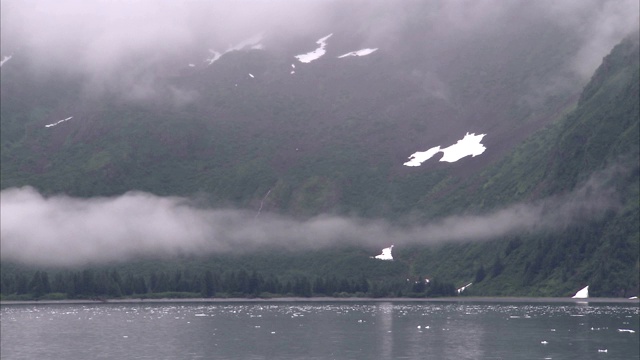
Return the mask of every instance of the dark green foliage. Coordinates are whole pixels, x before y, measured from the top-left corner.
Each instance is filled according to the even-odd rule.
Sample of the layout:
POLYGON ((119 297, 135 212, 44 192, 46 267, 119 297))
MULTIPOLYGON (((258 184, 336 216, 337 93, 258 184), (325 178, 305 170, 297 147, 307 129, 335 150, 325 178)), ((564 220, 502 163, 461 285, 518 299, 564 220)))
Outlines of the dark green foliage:
POLYGON ((348 297, 355 296, 388 297, 400 296, 413 293, 417 296, 455 296, 455 287, 451 284, 441 283, 437 281, 417 287, 401 279, 374 279, 372 287, 368 278, 340 278, 334 275, 323 277, 316 277, 312 283, 307 276, 299 275, 292 278, 270 276, 266 277, 254 270, 250 274, 245 270, 227 270, 220 274, 215 271, 207 270, 200 274, 190 271, 177 271, 173 276, 181 281, 171 281, 164 283, 168 277, 166 272, 153 272, 147 277, 129 273, 123 274, 116 268, 111 269, 72 271, 51 270, 55 280, 52 286, 48 284, 49 272, 40 270, 35 271, 31 280, 26 287, 21 283, 24 275, 21 271, 15 275, 5 272, 0 275, 2 299, 95 299, 118 298, 152 298, 171 297, 176 298, 200 296, 208 298, 215 297, 262 297, 285 296, 305 297, 318 296, 348 297))

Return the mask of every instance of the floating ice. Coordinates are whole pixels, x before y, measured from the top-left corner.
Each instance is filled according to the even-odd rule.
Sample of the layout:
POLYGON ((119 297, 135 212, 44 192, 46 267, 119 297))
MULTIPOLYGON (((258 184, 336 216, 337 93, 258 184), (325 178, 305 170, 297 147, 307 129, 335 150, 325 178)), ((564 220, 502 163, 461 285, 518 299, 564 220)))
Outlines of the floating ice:
POLYGON ((249 73, 249 75, 251 78, 255 78, 255 76, 253 74, 249 73))
POLYGON ((543 340, 542 342, 541 340, 541 344, 545 345, 549 343, 548 342, 543 340))
POLYGON ((195 64, 191 63, 189 63, 188 66, 191 67, 195 67, 195 64))
POLYGON ((589 286, 587 286, 577 292, 576 293, 572 298, 577 299, 581 299, 588 298, 589 296, 588 290, 589 286))
POLYGON ((0 62, 0 67, 5 63, 12 58, 12 55, 8 55, 10 56, 4 56, 0 62))
POLYGON ((392 251, 392 249, 394 245, 391 245, 390 247, 382 249, 382 253, 381 254, 374 257, 375 259, 384 260, 393 260, 392 251))
POLYGON ((347 53, 340 56, 338 56, 338 58, 342 58, 352 56, 365 56, 370 54, 378 50, 378 48, 367 48, 363 49, 347 53))
POLYGON ((308 63, 317 59, 324 55, 326 52, 325 48, 326 46, 326 40, 333 35, 332 33, 328 35, 315 42, 320 45, 318 48, 313 51, 308 53, 294 56, 300 61, 304 63, 308 63))
POLYGON ((69 117, 65 119, 57 121, 57 122, 45 125, 45 127, 52 127, 57 125, 61 123, 69 120, 73 118, 73 116, 72 116, 70 117, 69 117))
POLYGON ((607 353, 608 351, 608 349, 598 349, 598 352, 601 353, 607 353))
POLYGON ((629 297, 629 300, 635 300, 639 298, 636 296, 631 296, 633 297, 629 297))
POLYGON ((457 143, 448 147, 441 149, 440 146, 430 148, 429 150, 422 152, 417 152, 409 156, 409 160, 402 165, 409 166, 420 166, 425 161, 429 159, 439 152, 445 153, 439 161, 442 162, 456 162, 462 158, 470 155, 474 157, 483 153, 487 149, 481 142, 483 138, 486 134, 475 135, 475 133, 469 133, 467 132, 463 139, 457 141, 457 143))

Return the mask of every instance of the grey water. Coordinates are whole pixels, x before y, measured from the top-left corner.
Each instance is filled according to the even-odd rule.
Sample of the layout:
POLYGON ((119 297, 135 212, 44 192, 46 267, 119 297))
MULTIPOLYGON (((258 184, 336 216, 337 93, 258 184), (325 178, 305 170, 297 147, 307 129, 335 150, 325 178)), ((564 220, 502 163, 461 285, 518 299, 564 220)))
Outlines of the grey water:
POLYGON ((637 303, 626 304, 462 302, 270 302, 185 302, 77 304, 41 304, 1 305, 0 354, 1 359, 254 359, 640 359, 639 307, 637 303))

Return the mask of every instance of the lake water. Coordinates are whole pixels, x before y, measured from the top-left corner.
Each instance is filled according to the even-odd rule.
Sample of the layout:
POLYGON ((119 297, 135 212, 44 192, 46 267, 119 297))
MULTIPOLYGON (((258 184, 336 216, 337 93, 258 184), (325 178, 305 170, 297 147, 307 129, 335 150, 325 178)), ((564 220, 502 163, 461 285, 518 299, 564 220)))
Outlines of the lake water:
POLYGON ((256 302, 189 302, 1 305, 1 355, 2 359, 239 359, 638 359, 640 355, 639 308, 637 303, 615 304, 496 302, 306 302, 260 301, 256 302))

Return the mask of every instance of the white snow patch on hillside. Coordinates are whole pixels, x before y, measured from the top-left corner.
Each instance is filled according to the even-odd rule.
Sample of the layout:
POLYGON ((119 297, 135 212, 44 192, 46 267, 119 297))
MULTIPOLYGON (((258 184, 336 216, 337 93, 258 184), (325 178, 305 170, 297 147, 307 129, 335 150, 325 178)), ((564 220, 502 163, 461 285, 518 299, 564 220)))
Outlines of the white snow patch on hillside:
POLYGON ((264 45, 260 43, 263 38, 263 34, 257 34, 236 44, 229 46, 223 53, 210 49, 209 48, 209 52, 213 55, 209 58, 207 58, 203 61, 211 65, 221 57, 226 54, 233 51, 238 51, 247 48, 254 50, 264 50, 264 45))
POLYGON ((52 127, 57 125, 61 123, 69 120, 73 118, 73 116, 69 117, 65 119, 60 120, 54 123, 48 124, 44 126, 46 127, 52 127))
POLYGON ((370 54, 379 49, 377 48, 367 48, 355 51, 354 51, 338 56, 338 58, 342 58, 352 56, 365 56, 370 54))
POLYGON ((441 149, 440 146, 430 148, 429 150, 422 152, 417 152, 409 156, 409 160, 403 164, 406 166, 419 166, 424 162, 440 152, 445 153, 439 161, 444 162, 456 162, 462 158, 470 155, 474 157, 483 153, 487 149, 481 142, 483 138, 486 134, 475 135, 475 133, 469 133, 467 132, 464 138, 457 141, 457 143, 448 147, 441 149))
POLYGON ((5 63, 12 58, 12 55, 8 55, 10 56, 4 56, 0 62, 0 67, 5 63))
POLYGON ((315 42, 320 45, 318 48, 313 51, 308 53, 294 56, 301 62, 306 63, 316 60, 325 54, 326 52, 325 48, 327 44, 326 42, 328 38, 329 38, 334 34, 332 33, 328 35, 315 42))
POLYGON ((423 152, 417 152, 413 154, 409 157, 409 161, 405 162, 404 165, 407 166, 419 166, 425 161, 429 159, 435 155, 436 153, 440 152, 440 146, 437 146, 423 152))
POLYGON ((392 247, 393 249, 394 245, 391 245, 390 247, 382 249, 382 253, 381 254, 374 257, 375 259, 384 260, 393 260, 392 251, 392 247))
POLYGON ((462 288, 457 289, 457 293, 460 294, 466 290, 466 289, 472 285, 472 283, 468 283, 467 285, 460 287, 462 288))
POLYGON ((203 61, 209 64, 210 65, 212 64, 216 61, 222 56, 222 53, 209 49, 209 53, 210 52, 212 56, 209 58, 207 58, 203 61))

